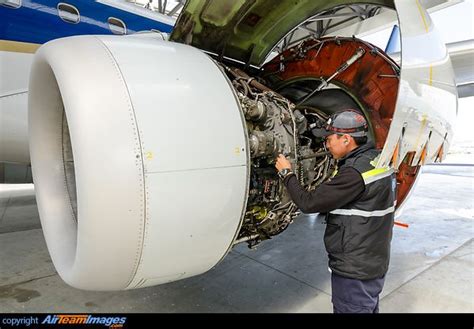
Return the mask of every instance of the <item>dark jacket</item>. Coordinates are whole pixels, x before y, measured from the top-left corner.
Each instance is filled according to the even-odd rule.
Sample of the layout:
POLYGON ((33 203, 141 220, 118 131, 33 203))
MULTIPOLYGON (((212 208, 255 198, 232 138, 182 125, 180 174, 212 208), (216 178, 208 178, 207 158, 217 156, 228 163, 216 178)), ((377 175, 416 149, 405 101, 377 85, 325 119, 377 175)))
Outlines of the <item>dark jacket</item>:
POLYGON ((394 213, 396 180, 393 171, 388 169, 375 169, 375 158, 381 153, 373 148, 373 144, 369 143, 357 148, 338 161, 338 172, 331 180, 322 184, 313 191, 307 192, 299 183, 294 175, 285 178, 284 182, 295 204, 305 213, 311 213, 315 212, 326 213, 326 219, 327 225, 324 240, 329 259, 329 266, 334 273, 346 277, 363 280, 378 278, 384 275, 388 270, 394 213))

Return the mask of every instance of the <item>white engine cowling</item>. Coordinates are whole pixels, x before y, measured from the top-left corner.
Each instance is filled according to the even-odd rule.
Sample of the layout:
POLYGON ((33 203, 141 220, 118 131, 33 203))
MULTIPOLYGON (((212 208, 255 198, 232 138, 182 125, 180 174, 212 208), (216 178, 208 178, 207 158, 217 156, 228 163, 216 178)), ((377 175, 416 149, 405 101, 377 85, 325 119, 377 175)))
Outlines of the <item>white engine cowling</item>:
POLYGON ((72 287, 94 290, 114 290, 138 288, 167 282, 203 273, 218 263, 230 249, 239 230, 246 206, 249 182, 249 156, 244 118, 230 83, 211 58, 194 48, 138 35, 133 37, 85 36, 55 40, 41 47, 36 56, 31 74, 29 100, 29 124, 31 159, 40 216, 48 248, 58 273, 72 287))

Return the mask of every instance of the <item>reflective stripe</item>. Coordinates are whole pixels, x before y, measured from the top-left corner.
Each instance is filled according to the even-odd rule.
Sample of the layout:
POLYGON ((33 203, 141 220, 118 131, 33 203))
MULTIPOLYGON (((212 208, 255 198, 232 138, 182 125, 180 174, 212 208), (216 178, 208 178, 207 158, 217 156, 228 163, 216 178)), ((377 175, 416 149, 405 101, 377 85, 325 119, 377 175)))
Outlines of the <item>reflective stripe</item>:
POLYGON ((392 168, 378 168, 363 173, 362 175, 365 185, 367 185, 373 182, 381 179, 391 175, 394 171, 392 168))
POLYGON ((352 216, 352 215, 364 217, 371 217, 384 216, 395 211, 395 206, 392 206, 384 210, 369 211, 365 211, 357 209, 336 209, 332 211, 330 211, 331 214, 342 215, 352 216))

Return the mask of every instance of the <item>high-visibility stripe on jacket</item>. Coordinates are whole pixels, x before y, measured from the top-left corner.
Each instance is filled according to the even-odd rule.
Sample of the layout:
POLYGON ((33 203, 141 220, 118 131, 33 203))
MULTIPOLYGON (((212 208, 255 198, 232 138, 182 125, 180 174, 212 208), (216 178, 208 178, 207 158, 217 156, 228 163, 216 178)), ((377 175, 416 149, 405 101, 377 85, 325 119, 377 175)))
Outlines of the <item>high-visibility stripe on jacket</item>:
POLYGON ((381 153, 373 148, 363 147, 352 156, 339 162, 339 168, 349 166, 357 170, 361 175, 365 185, 365 190, 357 199, 341 208, 330 211, 326 218, 327 225, 324 240, 329 256, 329 266, 333 272, 342 276, 362 280, 378 278, 384 275, 388 269, 395 207, 396 189, 396 183, 394 171, 389 168, 375 168, 375 158, 381 153))

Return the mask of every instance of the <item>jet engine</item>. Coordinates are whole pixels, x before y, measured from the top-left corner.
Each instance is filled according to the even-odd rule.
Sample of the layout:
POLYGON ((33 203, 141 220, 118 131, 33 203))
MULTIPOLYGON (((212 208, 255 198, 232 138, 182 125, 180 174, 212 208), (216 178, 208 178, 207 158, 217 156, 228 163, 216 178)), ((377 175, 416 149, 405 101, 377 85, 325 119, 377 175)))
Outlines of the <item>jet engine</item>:
MULTIPOLYGON (((393 111, 397 87, 397 65, 377 53, 370 55, 370 46, 358 40, 324 40, 325 47, 320 52, 322 62, 313 59, 310 63, 329 69, 348 66, 339 80, 327 81, 326 72, 318 77, 307 75, 297 79, 284 77, 278 69, 280 58, 266 65, 263 78, 252 77, 240 69, 228 66, 189 46, 142 37, 91 37, 86 36, 56 40, 42 47, 37 54, 31 75, 29 120, 31 152, 38 204, 46 241, 56 268, 65 281, 79 288, 99 290, 136 288, 170 281, 204 272, 220 261, 235 243, 246 241, 251 246, 282 232, 299 212, 278 177, 274 165, 276 156, 281 153, 290 158, 300 181, 309 191, 325 181, 333 172, 335 164, 321 141, 311 137, 310 128, 323 126, 332 112, 347 106, 360 109, 361 99, 351 95, 351 83, 364 78, 355 76, 345 84, 339 82, 352 65, 362 66, 364 62, 378 61, 377 69, 395 77, 380 80, 391 97, 386 99, 380 115, 368 114, 383 144, 390 115, 393 111), (342 53, 325 64, 326 52, 335 52, 334 47, 342 53), (310 97, 305 96, 308 90, 316 90, 310 97)), ((308 44, 303 52, 312 57, 317 44, 308 44)), ((384 89, 375 83, 367 85, 384 89)), ((363 95, 372 95, 369 88, 363 95)))
POLYGON ((89 290, 115 290, 139 288, 173 281, 206 272, 222 260, 235 244, 245 242, 251 247, 284 231, 299 213, 277 175, 274 165, 276 156, 281 153, 289 158, 300 182, 307 190, 312 190, 329 178, 337 165, 325 149, 323 141, 313 137, 310 132, 313 127, 322 127, 333 112, 350 107, 362 112, 370 124, 370 139, 383 153, 379 166, 393 165, 398 169, 398 200, 400 205, 414 184, 420 164, 440 158, 450 129, 427 120, 422 128, 411 120, 418 112, 402 112, 405 116, 396 118, 396 107, 406 106, 405 100, 419 99, 402 80, 400 67, 379 48, 353 37, 310 38, 280 53, 261 68, 236 61, 183 44, 159 40, 151 35, 140 34, 132 36, 79 36, 51 41, 38 50, 31 71, 29 93, 29 123, 30 153, 38 207, 47 245, 58 274, 71 286, 89 290), (409 97, 400 102, 399 90, 409 97), (443 139, 438 131, 447 131, 443 139))

